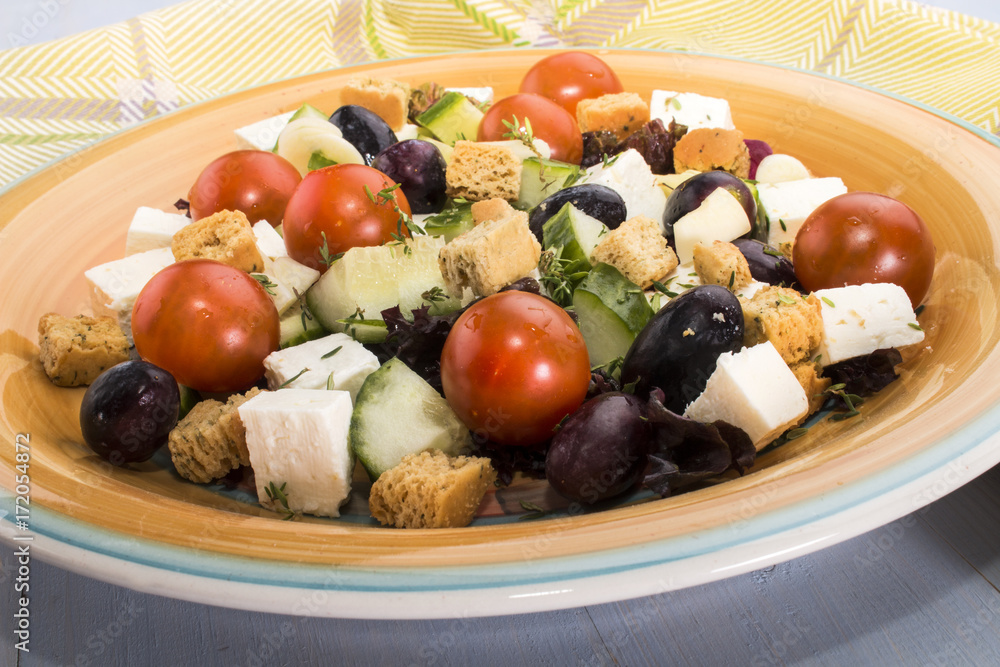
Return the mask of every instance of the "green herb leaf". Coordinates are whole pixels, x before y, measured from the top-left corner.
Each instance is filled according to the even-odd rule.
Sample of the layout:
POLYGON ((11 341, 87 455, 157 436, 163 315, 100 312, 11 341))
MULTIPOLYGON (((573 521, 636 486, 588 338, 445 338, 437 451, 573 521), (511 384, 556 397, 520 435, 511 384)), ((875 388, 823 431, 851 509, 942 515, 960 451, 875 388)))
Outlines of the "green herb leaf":
POLYGON ((270 295, 274 296, 276 293, 273 288, 277 287, 276 283, 272 282, 268 276, 264 274, 250 274, 265 290, 270 295))
POLYGON ((343 347, 342 345, 337 347, 331 351, 321 356, 321 359, 326 359, 331 357, 338 353, 343 347))
POLYGON ((300 372, 283 382, 279 387, 279 389, 287 386, 294 381, 310 370, 309 368, 303 368, 300 372))

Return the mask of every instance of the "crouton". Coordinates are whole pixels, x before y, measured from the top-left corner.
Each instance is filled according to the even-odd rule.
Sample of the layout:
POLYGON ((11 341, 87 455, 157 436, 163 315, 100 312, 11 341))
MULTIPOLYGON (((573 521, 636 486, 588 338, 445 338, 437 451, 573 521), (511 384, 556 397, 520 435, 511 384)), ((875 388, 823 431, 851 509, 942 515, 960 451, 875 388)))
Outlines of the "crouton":
POLYGON ((246 215, 240 211, 223 210, 188 225, 174 235, 171 246, 174 257, 177 261, 199 258, 213 259, 247 272, 259 272, 264 270, 264 261, 256 243, 256 237, 246 215))
POLYGON ((650 106, 636 93, 624 92, 615 94, 606 94, 597 98, 579 100, 576 111, 577 121, 581 132, 606 130, 614 133, 619 140, 623 140, 650 121, 650 106))
POLYGON ((741 299, 745 320, 744 343, 748 347, 769 340, 790 366, 808 358, 821 342, 823 328, 820 301, 812 294, 806 299, 796 290, 784 287, 768 286, 761 289, 749 300, 741 299))
POLYGON ((410 87, 406 84, 390 79, 362 78, 351 79, 341 90, 340 95, 342 105, 352 104, 360 106, 376 114, 386 122, 393 131, 400 131, 407 122, 410 96, 410 87))
POLYGON ((627 220, 616 229, 610 231, 603 236, 591 254, 590 259, 593 263, 603 262, 614 266, 627 278, 644 289, 651 287, 654 280, 660 280, 676 268, 678 261, 676 254, 668 245, 666 239, 662 234, 658 223, 650 218, 640 215, 627 220))
POLYGON ((747 286, 753 281, 748 262, 740 250, 731 243, 716 240, 710 244, 696 243, 693 249, 693 260, 695 269, 703 284, 715 284, 726 288, 735 293, 747 286))
POLYGON ((831 384, 831 378, 820 377, 818 364, 811 361, 802 361, 789 367, 803 388, 809 402, 808 414, 800 422, 804 420, 821 408, 827 398, 824 393, 831 384))
POLYGON ((680 173, 690 169, 700 171, 723 170, 745 179, 749 177, 750 158, 748 149, 739 130, 730 130, 715 128, 701 128, 687 132, 675 145, 673 155, 675 172, 680 173))
POLYGON ((499 198, 509 201, 515 201, 519 196, 521 181, 521 163, 509 148, 492 144, 467 141, 457 141, 446 171, 447 192, 450 197, 462 197, 470 200, 477 201, 499 198))
POLYGON ((475 224, 478 225, 488 220, 500 219, 513 213, 514 209, 506 200, 497 198, 474 202, 471 206, 471 213, 475 224))
POLYGON ((171 431, 168 438, 168 447, 175 468, 182 477, 196 483, 209 483, 224 476, 237 467, 251 465, 246 442, 246 432, 237 410, 239 406, 260 392, 256 387, 243 394, 233 394, 225 403, 210 398, 197 403, 171 431))
POLYGON ((90 317, 82 315, 67 317, 48 312, 40 318, 38 325, 40 359, 45 373, 54 384, 68 387, 89 385, 105 370, 130 358, 130 344, 114 317, 90 317))
POLYGON ((369 511, 381 524, 404 528, 442 528, 467 526, 472 520, 486 492, 495 483, 496 473, 488 458, 459 456, 451 457, 438 449, 405 456, 400 464, 382 474, 372 486, 369 498, 369 511))
POLYGON ((497 292, 503 287, 527 275, 537 267, 541 254, 541 246, 528 227, 527 213, 515 210, 509 215, 500 219, 487 220, 447 243, 439 252, 439 264, 449 292, 459 298, 463 293, 463 288, 468 285, 477 296, 488 296, 497 292))

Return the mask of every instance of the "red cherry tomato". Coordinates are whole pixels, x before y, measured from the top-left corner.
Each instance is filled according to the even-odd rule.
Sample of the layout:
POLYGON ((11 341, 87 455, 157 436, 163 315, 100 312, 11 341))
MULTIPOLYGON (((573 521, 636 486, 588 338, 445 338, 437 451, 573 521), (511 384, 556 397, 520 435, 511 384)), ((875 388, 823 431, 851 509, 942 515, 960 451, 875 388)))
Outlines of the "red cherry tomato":
POLYGON ((551 99, 575 117, 577 104, 582 99, 596 98, 603 95, 624 92, 624 86, 610 66, 598 57, 586 52, 565 52, 548 56, 537 63, 527 72, 520 85, 519 91, 523 93, 534 93, 551 99))
POLYGON ((222 210, 238 210, 243 212, 252 224, 264 219, 274 226, 281 223, 287 202, 301 179, 298 170, 287 160, 271 152, 255 150, 239 150, 222 156, 213 161, 202 171, 189 191, 190 212, 193 219, 197 220, 222 210))
POLYGON ((906 291, 914 308, 922 301, 928 291, 934 270, 935 250, 929 229, 919 215, 903 203, 884 195, 866 192, 851 192, 833 198, 816 209, 798 231, 793 248, 793 264, 796 275, 806 290, 812 291, 820 289, 868 283, 896 283, 906 291))
POLYGON ((541 296, 519 291, 499 292, 472 305, 455 323, 446 341, 441 358, 442 385, 448 402, 477 438, 509 445, 532 445, 552 437, 554 426, 580 406, 589 387, 590 373, 588 353, 581 333, 567 313, 556 304, 541 296))
POLYGON ((132 330, 136 349, 141 358, 169 371, 179 383, 201 391, 224 392, 244 390, 264 375, 263 359, 279 347, 279 317, 273 302, 259 282, 244 272, 213 260, 198 259, 179 262, 160 271, 142 289, 133 307, 132 330))
POLYGON ((522 127, 526 117, 530 120, 533 135, 547 142, 551 149, 552 159, 579 165, 583 154, 582 135, 574 117, 566 110, 547 98, 533 94, 521 93, 497 101, 486 113, 479 126, 477 137, 477 141, 497 141, 511 138, 503 136, 512 131, 503 122, 513 123, 515 117, 522 127))
POLYGON ((285 244, 290 256, 297 261, 323 272, 329 267, 322 255, 330 257, 354 247, 380 245, 394 240, 394 234, 410 235, 407 229, 401 222, 400 211, 410 214, 411 210, 404 193, 399 188, 386 192, 397 184, 383 173, 371 167, 359 164, 341 164, 310 171, 295 191, 286 209, 283 230, 285 244))

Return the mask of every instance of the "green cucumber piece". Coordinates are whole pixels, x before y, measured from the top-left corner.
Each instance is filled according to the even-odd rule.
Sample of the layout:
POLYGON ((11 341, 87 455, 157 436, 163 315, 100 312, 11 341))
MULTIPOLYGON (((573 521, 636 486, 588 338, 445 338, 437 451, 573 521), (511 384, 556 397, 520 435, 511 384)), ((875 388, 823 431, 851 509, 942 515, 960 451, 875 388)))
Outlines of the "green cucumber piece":
POLYGON ((567 272, 589 270, 591 266, 590 255, 608 229, 602 222, 574 207, 570 202, 543 224, 543 236, 546 249, 562 247, 561 258, 572 263, 566 268, 567 272))
POLYGON ((299 300, 291 306, 281 317, 279 323, 279 344, 281 348, 291 347, 324 336, 329 333, 299 300))
POLYGON ((566 187, 568 182, 576 179, 579 174, 579 167, 571 164, 549 159, 541 159, 537 157, 530 157, 522 162, 521 185, 518 198, 514 205, 517 209, 526 210, 536 206, 549 196, 557 191, 566 187))
POLYGON ((630 281, 613 266, 599 262, 576 288, 573 294, 573 305, 578 318, 578 324, 587 346, 592 367, 608 365, 614 359, 625 355, 637 335, 646 325, 654 312, 640 287, 630 281))
POLYGON ((366 378, 357 396, 350 423, 349 434, 350 446, 373 482, 385 471, 397 466, 405 455, 431 449, 440 449, 450 455, 456 455, 471 445, 471 436, 468 428, 464 425, 444 398, 428 383, 397 358, 392 358, 366 378))
POLYGON ((183 419, 198 402, 202 400, 200 393, 196 390, 190 387, 178 383, 180 398, 178 420, 183 419))
POLYGON ((313 117, 328 120, 329 115, 316 107, 307 103, 299 107, 289 119, 289 122, 305 117, 313 117))
POLYGON ((384 342, 387 336, 387 326, 384 320, 343 318, 337 321, 343 328, 343 331, 357 341, 364 344, 374 344, 384 342))
POLYGON ((480 123, 484 115, 465 95, 453 91, 445 94, 434 104, 416 118, 417 124, 432 132, 437 139, 446 144, 453 146, 456 141, 465 139, 475 141, 480 123))
POLYGON ((471 202, 457 203, 426 219, 423 224, 425 230, 429 235, 442 237, 448 242, 476 226, 471 212, 471 202))

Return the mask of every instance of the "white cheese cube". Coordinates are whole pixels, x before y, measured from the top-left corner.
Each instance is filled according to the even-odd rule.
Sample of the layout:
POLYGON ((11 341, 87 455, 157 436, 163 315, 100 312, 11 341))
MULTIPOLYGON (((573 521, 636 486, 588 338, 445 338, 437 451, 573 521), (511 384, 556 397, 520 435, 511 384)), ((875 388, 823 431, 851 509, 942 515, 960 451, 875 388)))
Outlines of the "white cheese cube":
POLYGON ((660 300, 660 306, 661 308, 674 298, 687 291, 703 284, 694 267, 693 261, 690 261, 679 265, 673 271, 660 281, 666 288, 669 292, 676 296, 661 295, 660 300))
POLYGON ((270 279, 266 287, 280 316, 284 314, 292 305, 298 301, 298 295, 304 294, 309 287, 319 279, 320 275, 319 271, 306 266, 288 257, 278 257, 273 260, 265 258, 263 275, 270 279))
POLYGON ((446 92, 458 92, 472 99, 481 104, 492 104, 494 99, 494 91, 492 87, 457 87, 453 88, 445 88, 446 92))
POLYGON ((185 215, 165 212, 161 210, 148 207, 139 207, 136 211, 130 224, 127 234, 125 254, 127 256, 160 248, 169 248, 174 234, 193 221, 185 215))
POLYGON ((341 505, 349 498, 355 461, 348 444, 348 434, 353 405, 349 393, 342 391, 316 391, 300 389, 286 389, 281 391, 260 393, 238 407, 239 416, 246 429, 246 443, 256 482, 258 498, 262 505, 280 512, 287 510, 321 516, 338 517, 341 505), (271 484, 273 489, 282 489, 288 504, 287 508, 269 497, 267 491, 271 484))
POLYGON ((735 291, 736 296, 747 300, 752 299, 755 294, 762 288, 769 286, 769 283, 753 280, 743 287, 735 291))
POLYGON ((418 126, 411 123, 406 123, 399 131, 395 131, 395 134, 398 141, 410 140, 418 138, 418 126))
POLYGON ((821 365, 827 365, 855 357, 865 355, 879 349, 899 347, 921 342, 924 338, 924 333, 919 327, 909 298, 903 288, 891 283, 868 283, 866 284, 818 290, 814 293, 821 301, 821 312, 823 323, 823 337, 818 350, 821 365))
POLYGON ((716 240, 729 242, 751 231, 751 224, 746 212, 735 196, 721 186, 709 194, 697 208, 687 213, 675 222, 673 228, 676 253, 679 261, 684 264, 693 260, 693 247, 699 242, 709 245, 716 240))
POLYGON ((609 166, 605 167, 603 163, 589 167, 580 182, 605 185, 619 194, 625 202, 627 218, 643 215, 656 221, 662 228, 662 220, 667 198, 662 188, 658 187, 656 178, 640 153, 634 149, 630 149, 616 156, 609 166))
POLYGON ((759 183, 757 187, 759 199, 768 221, 768 244, 777 247, 784 243, 793 243, 799 229, 811 213, 823 203, 836 196, 846 193, 847 189, 842 180, 836 177, 797 180, 778 183, 759 183))
POLYGON ((709 378, 704 392, 686 408, 683 416, 703 422, 722 420, 743 429, 758 450, 770 442, 808 413, 808 398, 791 370, 770 341, 733 353, 724 353, 719 357, 716 369, 709 378))
POLYGON ((141 290, 154 275, 174 262, 174 257, 171 249, 166 247, 135 254, 94 267, 86 271, 84 275, 90 288, 92 307, 96 315, 108 315, 117 318, 122 329, 131 344, 131 316, 134 303, 141 290))
POLYGON ((333 389, 347 391, 353 401, 367 376, 379 368, 379 362, 375 355, 347 334, 336 333, 328 336, 273 352, 264 359, 265 376, 271 389, 294 388, 316 390, 325 390, 331 385, 333 389))
POLYGON ((268 151, 272 151, 276 144, 278 137, 296 111, 291 111, 239 128, 234 131, 239 149, 252 149, 268 151))
POLYGON ((667 128, 671 120, 686 126, 691 130, 699 128, 710 128, 735 129, 728 101, 724 99, 709 97, 694 93, 680 93, 672 91, 654 90, 651 95, 650 106, 650 120, 659 118, 667 128))
POLYGON ((270 259, 273 260, 279 257, 287 257, 288 255, 286 247, 283 238, 268 221, 261 220, 254 224, 252 229, 256 238, 256 244, 261 254, 270 259))

